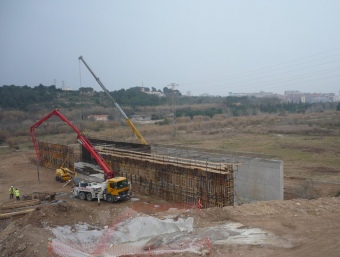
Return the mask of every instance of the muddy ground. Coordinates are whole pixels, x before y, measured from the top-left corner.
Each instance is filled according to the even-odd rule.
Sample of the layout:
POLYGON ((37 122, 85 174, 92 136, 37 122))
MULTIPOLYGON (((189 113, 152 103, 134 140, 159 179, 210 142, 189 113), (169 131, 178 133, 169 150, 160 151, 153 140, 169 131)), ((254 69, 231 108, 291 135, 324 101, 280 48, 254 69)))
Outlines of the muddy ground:
POLYGON ((36 192, 57 192, 56 203, 44 202, 34 207, 34 211, 27 215, 12 222, 8 220, 1 220, 0 245, 0 256, 161 256, 256 256, 340 256, 340 198, 331 196, 340 190, 340 185, 323 183, 317 185, 322 197, 314 200, 295 199, 295 188, 301 181, 293 178, 285 178, 285 201, 259 202, 240 206, 200 210, 193 206, 184 206, 173 204, 157 199, 134 194, 131 201, 120 202, 111 204, 102 202, 99 207, 96 201, 91 202, 70 198, 71 186, 56 182, 54 171, 41 168, 39 170, 39 181, 37 167, 32 165, 29 160, 35 153, 20 151, 1 155, 0 166, 0 200, 1 204, 10 202, 8 189, 12 185, 20 190, 22 196, 36 192), (113 243, 112 239, 119 231, 121 242, 113 243), (85 231, 95 233, 83 239, 79 236, 85 231), (172 238, 156 230, 162 227, 172 238), (135 240, 122 239, 127 236, 134 236, 135 240), (92 241, 87 243, 90 237, 92 241))

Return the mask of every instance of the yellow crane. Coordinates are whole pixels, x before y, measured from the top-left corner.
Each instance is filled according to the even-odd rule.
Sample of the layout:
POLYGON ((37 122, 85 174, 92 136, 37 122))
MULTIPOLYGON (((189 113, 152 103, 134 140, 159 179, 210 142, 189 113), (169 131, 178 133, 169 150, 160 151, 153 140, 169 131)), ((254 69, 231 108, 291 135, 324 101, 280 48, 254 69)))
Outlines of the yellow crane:
POLYGON ((143 144, 147 145, 147 143, 146 141, 139 132, 132 122, 127 116, 118 104, 114 99, 106 88, 100 80, 91 69, 85 61, 81 55, 78 59, 82 61, 87 68, 96 80, 103 90, 113 102, 115 106, 116 106, 120 113, 124 118, 126 122, 132 130, 136 136, 141 142, 143 144))

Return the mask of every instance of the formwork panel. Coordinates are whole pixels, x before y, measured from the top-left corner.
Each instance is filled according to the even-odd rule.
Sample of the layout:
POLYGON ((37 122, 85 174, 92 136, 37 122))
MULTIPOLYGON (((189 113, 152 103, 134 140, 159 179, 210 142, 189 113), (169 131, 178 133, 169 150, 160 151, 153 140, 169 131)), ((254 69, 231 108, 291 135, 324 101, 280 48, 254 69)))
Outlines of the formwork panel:
POLYGON ((73 148, 64 145, 54 144, 43 142, 39 142, 38 145, 41 158, 41 159, 39 164, 44 167, 49 168, 60 168, 61 166, 69 168, 70 170, 74 170, 74 152, 73 148))
MULTIPOLYGON (((234 204, 233 165, 225 164, 224 165, 205 162, 200 164, 195 161, 195 166, 191 160, 171 158, 164 156, 153 156, 149 153, 138 153, 125 150, 117 153, 114 149, 101 154, 112 169, 119 176, 125 176, 131 181, 133 190, 144 195, 159 197, 170 202, 181 203, 186 205, 193 206, 199 201, 203 208, 214 207, 221 207, 234 204)), ((61 166, 67 167, 72 170, 74 169, 74 153, 72 148, 62 145, 40 142, 39 147, 42 158, 40 164, 48 168, 58 168, 61 166)))
MULTIPOLYGON (((233 205, 234 201, 234 166, 231 164, 221 163, 201 162, 194 160, 151 154, 145 146, 142 152, 137 152, 124 149, 123 151, 115 148, 103 151, 98 151, 116 174, 116 176, 122 176, 127 177, 132 184, 132 189, 141 194, 158 197, 174 203, 180 203, 191 206, 196 206, 199 201, 203 208, 233 205)), ((50 168, 68 167, 69 169, 74 170, 74 152, 72 148, 62 145, 40 142, 39 147, 41 155, 41 165, 50 168)), ((124 145, 125 149, 131 147, 130 145, 124 145)), ((133 149, 138 148, 134 144, 133 149)))
POLYGON ((206 162, 202 165, 194 166, 191 160, 186 161, 185 159, 178 160, 164 156, 153 156, 149 154, 140 154, 123 151, 125 153, 112 151, 101 152, 106 161, 114 159, 116 164, 116 171, 117 175, 129 178, 135 190, 141 194, 158 197, 171 202, 180 203, 191 206, 196 205, 199 200, 203 208, 214 207, 222 207, 234 204, 233 179, 233 165, 229 164, 213 164, 206 162))

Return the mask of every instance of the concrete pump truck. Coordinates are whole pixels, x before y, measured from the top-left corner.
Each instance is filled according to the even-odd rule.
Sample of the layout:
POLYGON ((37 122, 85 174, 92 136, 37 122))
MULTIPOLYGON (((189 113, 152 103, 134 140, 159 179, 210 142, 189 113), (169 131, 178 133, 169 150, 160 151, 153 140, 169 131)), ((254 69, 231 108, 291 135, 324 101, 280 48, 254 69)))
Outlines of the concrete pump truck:
POLYGON ((77 127, 72 124, 68 119, 59 112, 59 110, 55 109, 33 125, 30 127, 30 132, 37 156, 39 162, 41 159, 38 142, 37 142, 35 130, 37 128, 44 122, 48 119, 53 116, 57 116, 59 118, 72 128, 76 132, 78 141, 91 155, 96 161, 103 171, 105 181, 101 183, 93 182, 81 182, 75 185, 72 191, 74 196, 78 197, 83 200, 87 200, 90 201, 95 198, 98 198, 105 201, 112 202, 129 198, 129 184, 126 177, 115 177, 115 173, 96 149, 92 144, 77 127))

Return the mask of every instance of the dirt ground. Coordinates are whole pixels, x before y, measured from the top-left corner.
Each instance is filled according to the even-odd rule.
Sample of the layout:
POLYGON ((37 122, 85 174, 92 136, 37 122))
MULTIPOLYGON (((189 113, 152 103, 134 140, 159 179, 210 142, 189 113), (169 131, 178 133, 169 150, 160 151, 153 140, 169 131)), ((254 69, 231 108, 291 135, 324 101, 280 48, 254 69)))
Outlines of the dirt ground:
MULTIPOLYGON (((58 203, 43 203, 35 207, 34 211, 23 217, 12 221, 6 220, 0 220, 0 256, 63 256, 52 249, 51 243, 56 236, 54 228, 67 225, 71 226, 73 233, 77 224, 82 225, 86 224, 102 228, 110 227, 118 231, 114 224, 138 217, 152 217, 161 220, 166 220, 169 216, 175 223, 180 219, 188 223, 192 219, 193 230, 187 233, 181 243, 173 244, 177 251, 169 252, 146 251, 138 254, 117 256, 198 256, 206 255, 213 256, 250 256, 254 257, 271 256, 340 256, 340 198, 331 196, 340 191, 340 185, 323 183, 317 185, 322 197, 315 200, 296 199, 294 191, 301 181, 293 178, 285 178, 285 201, 260 202, 232 207, 206 209, 201 211, 193 206, 184 206, 168 203, 159 199, 144 197, 133 193, 133 200, 124 202, 112 203, 101 202, 100 207, 96 201, 91 202, 70 198, 71 187, 55 181, 54 171, 40 168, 38 181, 38 168, 30 163, 29 158, 35 155, 34 151, 26 152, 20 151, 1 155, 0 166, 0 204, 10 202, 8 189, 12 185, 20 190, 21 196, 35 192, 56 192, 58 203), (227 225, 236 226, 239 230, 228 227, 228 235, 219 229, 227 229, 227 225), (188 249, 199 249, 199 252, 183 250, 186 245, 188 249), (264 237, 250 240, 250 238, 259 235, 264 237)), ((100 247, 107 247, 103 235, 96 246, 95 251, 88 255, 80 255, 73 251, 71 256, 116 256, 102 254, 100 247)), ((2 208, 1 213, 6 212, 2 208)))

